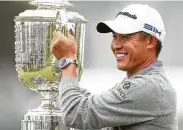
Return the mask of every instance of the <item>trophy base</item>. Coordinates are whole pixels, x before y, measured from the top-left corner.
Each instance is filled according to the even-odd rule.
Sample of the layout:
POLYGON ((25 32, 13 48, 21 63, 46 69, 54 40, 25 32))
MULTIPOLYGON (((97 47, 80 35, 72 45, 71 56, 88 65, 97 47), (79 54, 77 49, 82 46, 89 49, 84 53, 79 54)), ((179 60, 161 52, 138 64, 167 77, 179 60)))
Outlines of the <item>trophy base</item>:
POLYGON ((21 130, 68 130, 68 127, 64 126, 62 122, 61 117, 60 110, 40 110, 42 111, 35 109, 33 110, 29 110, 25 116, 24 114, 24 118, 21 122, 21 130))

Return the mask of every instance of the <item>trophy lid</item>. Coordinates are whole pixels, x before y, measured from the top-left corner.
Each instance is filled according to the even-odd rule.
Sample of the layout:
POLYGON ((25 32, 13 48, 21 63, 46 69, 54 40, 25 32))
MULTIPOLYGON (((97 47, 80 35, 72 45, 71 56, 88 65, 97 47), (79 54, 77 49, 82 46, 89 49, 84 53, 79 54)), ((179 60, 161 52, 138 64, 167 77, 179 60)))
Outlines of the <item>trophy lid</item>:
POLYGON ((24 21, 28 20, 26 21, 35 20, 45 21, 43 20, 47 21, 51 21, 56 20, 58 11, 54 10, 25 10, 25 11, 21 13, 17 16, 15 16, 15 21, 19 21, 26 20, 24 21))
POLYGON ((46 7, 63 8, 61 7, 69 8, 75 6, 67 1, 69 0, 35 0, 30 2, 29 3, 29 4, 37 6, 46 7))
POLYGON ((87 20, 83 17, 83 16, 76 12, 68 12, 68 20, 69 22, 80 23, 86 23, 89 21, 87 20))

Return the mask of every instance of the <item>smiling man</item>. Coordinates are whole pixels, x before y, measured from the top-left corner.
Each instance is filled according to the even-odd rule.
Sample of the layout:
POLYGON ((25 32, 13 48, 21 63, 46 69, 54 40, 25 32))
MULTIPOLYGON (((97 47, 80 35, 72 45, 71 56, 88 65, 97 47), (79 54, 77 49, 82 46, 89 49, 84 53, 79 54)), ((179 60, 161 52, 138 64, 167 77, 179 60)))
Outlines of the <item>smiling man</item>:
POLYGON ((60 61, 64 64, 61 65, 62 79, 60 85, 60 105, 63 117, 63 121, 66 126, 82 129, 98 129, 102 128, 120 130, 178 130, 176 111, 176 94, 174 90, 165 75, 161 62, 157 60, 159 54, 165 37, 165 30, 163 21, 158 11, 146 5, 133 4, 126 7, 117 14, 115 20, 99 22, 96 29, 101 33, 112 33, 113 39, 111 44, 111 48, 116 60, 118 69, 127 72, 127 77, 113 87, 109 90, 98 95, 94 95, 85 90, 81 89, 77 80, 76 73, 76 65, 75 58, 77 54, 77 44, 70 34, 68 39, 59 32, 55 32, 53 41, 51 51, 57 58, 61 58, 60 61), (67 62, 62 62, 63 61, 69 61, 67 62))
POLYGON ((113 31, 113 40, 111 46, 111 48, 115 57, 116 57, 117 64, 117 68, 124 71, 127 71, 128 78, 129 77, 137 72, 141 70, 150 64, 156 61, 159 54, 161 50, 161 42, 159 41, 153 36, 144 32, 140 31, 141 32, 138 32, 130 34, 122 34, 114 33, 113 31))

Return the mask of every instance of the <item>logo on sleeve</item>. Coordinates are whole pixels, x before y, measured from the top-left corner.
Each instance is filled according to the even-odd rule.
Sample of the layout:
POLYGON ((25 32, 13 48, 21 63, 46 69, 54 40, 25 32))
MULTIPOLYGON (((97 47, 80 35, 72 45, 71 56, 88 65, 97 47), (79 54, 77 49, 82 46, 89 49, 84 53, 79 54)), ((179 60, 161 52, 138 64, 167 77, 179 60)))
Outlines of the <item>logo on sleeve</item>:
POLYGON ((126 99, 125 91, 121 89, 118 88, 117 90, 119 93, 119 95, 123 98, 121 99, 126 99))
POLYGON ((130 88, 130 84, 131 83, 128 82, 124 83, 123 88, 124 89, 126 90, 130 88))
POLYGON ((119 94, 122 98, 122 99, 126 99, 127 98, 126 93, 126 92, 131 86, 130 82, 126 82, 119 84, 119 86, 117 88, 117 90, 119 94))

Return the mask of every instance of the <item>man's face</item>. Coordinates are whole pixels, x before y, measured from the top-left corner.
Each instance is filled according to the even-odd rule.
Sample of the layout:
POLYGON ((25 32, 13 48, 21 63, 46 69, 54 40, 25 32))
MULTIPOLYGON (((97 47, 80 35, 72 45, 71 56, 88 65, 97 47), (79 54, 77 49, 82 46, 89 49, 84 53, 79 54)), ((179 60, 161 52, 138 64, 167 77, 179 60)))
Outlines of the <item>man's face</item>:
POLYGON ((139 32, 137 33, 125 35, 122 35, 117 33, 113 33, 113 38, 111 46, 111 48, 116 59, 117 63, 117 68, 124 71, 130 72, 136 69, 146 62, 148 58, 148 54, 147 43, 148 41, 146 37, 146 39, 142 38, 141 34, 139 32))

